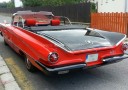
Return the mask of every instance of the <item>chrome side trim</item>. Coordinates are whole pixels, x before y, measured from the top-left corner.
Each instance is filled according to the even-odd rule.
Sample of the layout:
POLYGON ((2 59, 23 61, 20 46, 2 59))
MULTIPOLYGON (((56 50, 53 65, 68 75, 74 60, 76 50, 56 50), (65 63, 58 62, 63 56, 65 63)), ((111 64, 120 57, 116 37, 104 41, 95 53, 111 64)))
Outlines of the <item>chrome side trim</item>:
MULTIPOLYGON (((72 52, 64 48, 64 46, 63 47, 55 43, 55 42, 53 42, 52 40, 50 40, 49 39, 43 36, 42 35, 36 34, 38 36, 42 38, 43 38, 49 41, 50 43, 55 44, 57 46, 62 49, 65 50, 66 52, 69 52, 69 53, 72 52)), ((35 34, 35 33, 31 32, 31 33, 35 34)), ((29 31, 30 32, 30 31, 29 31)), ((63 44, 62 44, 63 45, 63 44)))
MULTIPOLYGON (((127 37, 124 33, 123 35, 125 35, 124 38, 123 38, 116 44, 114 45, 118 46, 122 41, 123 43, 123 40, 127 37)), ((86 29, 93 30, 98 30, 100 29, 88 28, 86 29)), ((102 36, 100 33, 99 34, 102 36)), ((98 33, 98 32, 97 31, 97 33, 98 33)), ((115 31, 115 33, 116 33, 116 32, 115 31)), ((106 39, 107 39, 107 38, 106 37, 106 39)))
POLYGON ((127 36, 125 34, 125 37, 120 40, 116 45, 117 46, 122 42, 124 41, 127 36))
POLYGON ((68 50, 71 51, 71 49, 63 43, 60 41, 54 38, 53 37, 43 33, 44 34, 38 34, 40 35, 44 35, 41 37, 45 36, 44 37, 48 39, 46 40, 48 40, 54 43, 55 44, 53 41, 53 40, 58 43, 62 45, 62 46, 58 45, 61 47, 63 46, 63 47, 68 50), (50 40, 50 39, 51 39, 52 40, 50 40))

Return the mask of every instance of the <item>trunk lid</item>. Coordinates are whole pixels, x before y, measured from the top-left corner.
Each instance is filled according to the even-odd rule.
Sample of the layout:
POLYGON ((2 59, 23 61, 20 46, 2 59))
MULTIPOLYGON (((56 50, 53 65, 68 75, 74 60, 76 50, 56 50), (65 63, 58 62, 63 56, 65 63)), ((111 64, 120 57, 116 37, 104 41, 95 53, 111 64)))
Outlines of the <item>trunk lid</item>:
POLYGON ((69 49, 67 50, 74 51, 82 50, 95 48, 108 47, 112 46, 112 45, 107 39, 103 37, 99 34, 95 32, 89 32, 86 30, 72 29, 74 30, 66 30, 50 31, 39 31, 38 34, 39 34, 56 43, 56 41, 60 42, 65 46, 69 49))

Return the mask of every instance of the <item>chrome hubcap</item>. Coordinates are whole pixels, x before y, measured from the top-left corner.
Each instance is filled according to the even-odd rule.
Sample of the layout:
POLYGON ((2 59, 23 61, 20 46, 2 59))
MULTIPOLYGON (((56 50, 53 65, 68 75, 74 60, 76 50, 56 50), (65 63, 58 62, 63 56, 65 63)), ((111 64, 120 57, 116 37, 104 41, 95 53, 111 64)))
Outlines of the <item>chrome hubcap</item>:
POLYGON ((26 61, 27 67, 29 70, 31 67, 31 63, 28 59, 28 57, 26 61))

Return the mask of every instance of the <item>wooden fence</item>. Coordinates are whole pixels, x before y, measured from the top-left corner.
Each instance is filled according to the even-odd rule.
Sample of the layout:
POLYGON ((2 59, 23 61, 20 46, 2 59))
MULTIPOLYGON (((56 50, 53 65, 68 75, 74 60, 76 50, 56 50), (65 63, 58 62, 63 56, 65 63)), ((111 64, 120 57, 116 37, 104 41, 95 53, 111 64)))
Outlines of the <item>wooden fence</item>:
POLYGON ((128 35, 128 13, 92 13, 91 16, 91 28, 101 29, 104 30, 108 31, 117 32, 123 33, 128 35))

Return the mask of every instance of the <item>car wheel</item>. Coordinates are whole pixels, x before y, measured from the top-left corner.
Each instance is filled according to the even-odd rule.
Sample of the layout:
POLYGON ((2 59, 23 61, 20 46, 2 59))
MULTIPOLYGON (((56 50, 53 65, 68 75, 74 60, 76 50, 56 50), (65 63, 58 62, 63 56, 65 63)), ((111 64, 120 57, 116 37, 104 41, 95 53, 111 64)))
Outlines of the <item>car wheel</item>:
POLYGON ((8 45, 7 43, 4 38, 4 43, 7 47, 8 45))
POLYGON ((31 63, 27 57, 25 59, 25 63, 26 67, 29 72, 36 72, 37 70, 35 66, 31 63))

